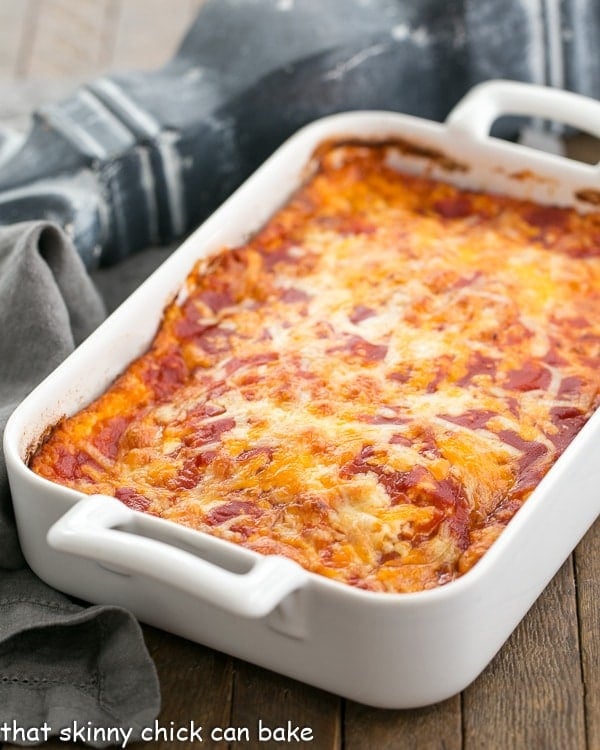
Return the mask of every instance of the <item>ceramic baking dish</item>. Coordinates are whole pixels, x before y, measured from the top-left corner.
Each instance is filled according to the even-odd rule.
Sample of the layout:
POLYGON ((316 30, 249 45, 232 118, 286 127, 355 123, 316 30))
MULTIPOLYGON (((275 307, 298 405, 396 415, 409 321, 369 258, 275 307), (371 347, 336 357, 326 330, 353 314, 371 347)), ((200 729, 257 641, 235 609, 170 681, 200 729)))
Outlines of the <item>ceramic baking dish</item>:
POLYGON ((91 402, 151 341, 166 303, 173 298, 196 258, 239 243, 257 229, 301 182, 316 146, 332 138, 400 139, 404 170, 426 173, 462 186, 590 210, 600 194, 599 169, 489 137, 490 125, 500 115, 529 115, 561 121, 600 137, 600 103, 570 93, 499 80, 478 86, 460 102, 443 124, 387 112, 355 112, 335 116, 310 124, 287 142, 87 340, 19 406, 6 427, 4 446, 22 548, 30 566, 50 585, 91 602, 120 604, 132 610, 140 620, 352 699, 379 707, 404 708, 437 702, 465 688, 489 662, 600 512, 600 414, 593 416, 481 561, 463 577, 435 590, 406 594, 372 593, 309 573, 288 559, 263 556, 224 541, 133 510, 111 498, 82 495, 34 475, 27 467, 28 454, 51 424, 91 402))

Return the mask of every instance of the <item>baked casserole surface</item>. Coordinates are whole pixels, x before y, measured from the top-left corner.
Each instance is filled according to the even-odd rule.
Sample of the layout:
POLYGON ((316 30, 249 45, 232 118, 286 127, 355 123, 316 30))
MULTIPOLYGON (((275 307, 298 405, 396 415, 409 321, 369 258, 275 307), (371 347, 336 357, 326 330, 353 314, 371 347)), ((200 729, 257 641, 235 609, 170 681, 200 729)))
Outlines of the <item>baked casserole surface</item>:
POLYGON ((372 591, 413 592, 445 584, 469 570, 492 544, 598 405, 600 334, 600 215, 459 189, 438 180, 399 172, 396 145, 348 143, 322 147, 314 174, 249 242, 197 262, 177 299, 167 307, 152 345, 92 405, 57 424, 31 459, 31 468, 43 477, 85 493, 113 495, 131 507, 226 539, 261 553, 286 555, 313 572, 372 591))

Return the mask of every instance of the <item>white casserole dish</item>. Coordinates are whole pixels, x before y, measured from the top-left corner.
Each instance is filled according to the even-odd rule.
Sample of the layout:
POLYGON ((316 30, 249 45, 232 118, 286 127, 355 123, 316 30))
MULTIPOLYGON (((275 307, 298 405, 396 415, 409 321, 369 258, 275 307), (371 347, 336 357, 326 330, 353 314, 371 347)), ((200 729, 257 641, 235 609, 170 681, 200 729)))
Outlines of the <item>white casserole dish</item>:
POLYGON ((64 415, 76 412, 104 390, 126 365, 149 346, 166 304, 178 290, 196 258, 239 243, 261 226, 302 180, 314 149, 323 141, 341 138, 400 139, 407 144, 403 169, 427 174, 464 186, 588 210, 600 193, 600 169, 488 137, 493 120, 503 114, 524 114, 558 120, 600 136, 600 103, 573 94, 524 84, 498 81, 477 86, 452 112, 444 125, 384 111, 348 113, 320 120, 297 133, 169 258, 117 311, 19 406, 6 426, 4 448, 23 553, 34 571, 52 586, 91 602, 121 604, 143 621, 357 701, 380 707, 407 708, 438 702, 463 689, 483 670, 600 512, 600 415, 596 412, 479 563, 463 577, 438 589, 410 594, 371 593, 309 573, 288 559, 262 556, 232 544, 130 509, 115 499, 85 496, 37 476, 27 468, 28 454, 48 428, 64 415))

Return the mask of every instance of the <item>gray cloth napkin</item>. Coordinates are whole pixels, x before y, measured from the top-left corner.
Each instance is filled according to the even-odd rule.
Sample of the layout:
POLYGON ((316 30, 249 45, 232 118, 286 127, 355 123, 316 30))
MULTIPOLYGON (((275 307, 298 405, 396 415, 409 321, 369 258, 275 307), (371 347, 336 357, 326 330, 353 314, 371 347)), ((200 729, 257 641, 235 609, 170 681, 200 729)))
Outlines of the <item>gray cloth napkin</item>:
MULTIPOLYGON (((0 462, 0 740, 31 744, 20 730, 50 728, 53 734, 77 726, 130 730, 134 738, 144 726, 151 724, 159 712, 160 698, 156 671, 147 651, 139 625, 131 614, 115 606, 82 607, 42 583, 25 564, 18 543, 3 458, 0 462)), ((59 228, 44 221, 0 227, 0 432, 18 402, 105 318, 105 306, 69 239, 59 228)), ((129 277, 130 287, 138 280, 129 277)), ((35 739, 35 732, 29 732, 29 739, 35 739)))

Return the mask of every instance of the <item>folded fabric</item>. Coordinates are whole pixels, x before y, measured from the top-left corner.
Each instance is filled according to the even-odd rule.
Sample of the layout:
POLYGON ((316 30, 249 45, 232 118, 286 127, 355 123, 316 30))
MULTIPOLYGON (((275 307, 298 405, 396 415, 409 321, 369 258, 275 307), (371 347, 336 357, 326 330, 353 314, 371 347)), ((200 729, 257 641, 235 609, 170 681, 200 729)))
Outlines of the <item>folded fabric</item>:
MULTIPOLYGON (((20 552, 3 458, 0 465, 0 740, 27 744, 36 739, 36 731, 26 732, 48 726, 52 735, 73 724, 130 731, 131 739, 158 715, 160 699, 157 675, 146 648, 139 624, 129 612, 113 606, 83 607, 42 583, 28 568, 20 552)), ((39 221, 0 228, 0 428, 3 432, 8 417, 17 404, 105 318, 105 306, 66 233, 50 223, 39 221)))

